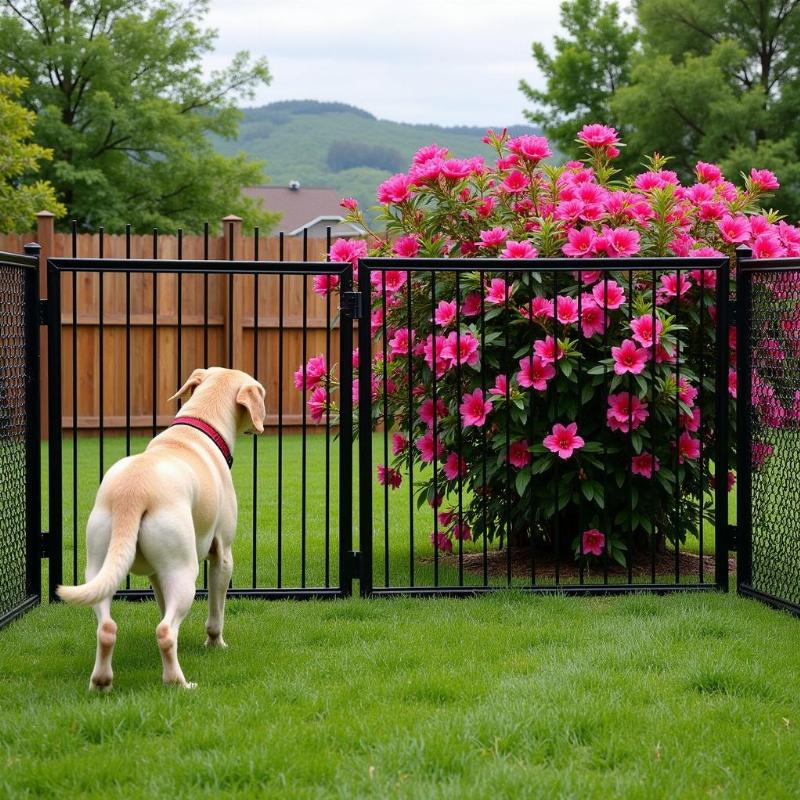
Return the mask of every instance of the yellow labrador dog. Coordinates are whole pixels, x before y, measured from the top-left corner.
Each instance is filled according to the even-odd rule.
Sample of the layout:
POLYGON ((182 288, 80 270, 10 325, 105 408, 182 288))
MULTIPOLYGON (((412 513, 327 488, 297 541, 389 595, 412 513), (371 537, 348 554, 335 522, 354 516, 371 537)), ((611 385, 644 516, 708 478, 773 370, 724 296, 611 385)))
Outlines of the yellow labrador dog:
POLYGON ((171 399, 187 399, 171 426, 153 439, 142 454, 122 459, 108 470, 100 486, 87 526, 87 583, 73 587, 59 586, 58 595, 69 603, 93 606, 98 621, 96 661, 90 680, 90 689, 110 690, 113 676, 111 662, 118 627, 111 617, 111 598, 128 571, 149 576, 162 616, 155 633, 163 664, 163 682, 190 688, 177 659, 178 631, 194 600, 199 560, 209 559, 209 612, 206 624, 206 646, 226 647, 223 637, 224 604, 233 566, 231 548, 237 521, 237 502, 230 471, 234 446, 238 433, 262 433, 265 418, 264 387, 245 372, 214 367, 196 370, 171 399))

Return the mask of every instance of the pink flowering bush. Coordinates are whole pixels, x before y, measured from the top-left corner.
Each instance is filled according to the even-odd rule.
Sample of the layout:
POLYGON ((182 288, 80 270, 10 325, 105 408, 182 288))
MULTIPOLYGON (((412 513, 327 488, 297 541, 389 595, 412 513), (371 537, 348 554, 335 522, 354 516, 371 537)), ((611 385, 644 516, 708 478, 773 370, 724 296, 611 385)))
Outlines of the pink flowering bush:
MULTIPOLYGON (((710 488, 715 423, 713 370, 717 273, 711 269, 669 270, 669 263, 641 271, 581 269, 580 260, 639 256, 730 257, 739 243, 749 245, 757 257, 800 256, 800 230, 760 207, 766 194, 779 185, 768 170, 752 170, 739 187, 726 179, 716 165, 699 162, 693 185, 682 185, 663 157, 654 155, 640 174, 621 180, 612 164, 622 144, 613 128, 590 124, 577 135, 586 157, 557 166, 545 161, 551 154, 545 138, 489 133, 485 140, 497 153, 492 163, 479 156, 460 160, 433 144, 416 153, 407 173, 395 175, 377 188, 387 235, 369 232, 368 242, 336 241, 330 252, 330 260, 354 263, 366 255, 406 258, 476 258, 476 272, 437 272, 434 287, 430 272, 399 269, 371 274, 372 317, 373 355, 372 368, 373 424, 387 426, 391 440, 391 462, 378 467, 378 481, 396 490, 412 468, 418 500, 437 509, 440 524, 430 540, 441 550, 451 552, 454 542, 486 537, 513 544, 552 544, 558 527, 562 548, 587 562, 609 556, 623 563, 633 548, 648 548, 652 537, 683 540, 711 510, 697 507, 710 488), (478 273, 481 257, 514 260, 575 257, 575 271, 554 273, 543 263, 540 271, 478 273), (676 488, 680 494, 680 525, 676 524, 676 488), (460 485, 464 510, 457 508, 460 485)), ((313 419, 321 414, 317 389, 328 379, 331 368, 313 357, 295 382, 310 391, 309 408, 313 419)), ((368 227, 356 203, 344 201, 349 220, 368 227)), ((321 294, 336 290, 335 280, 319 278, 314 285, 321 294)), ((737 385, 733 371, 729 383, 732 404, 737 385)), ((732 367, 736 338, 729 343, 732 367)))

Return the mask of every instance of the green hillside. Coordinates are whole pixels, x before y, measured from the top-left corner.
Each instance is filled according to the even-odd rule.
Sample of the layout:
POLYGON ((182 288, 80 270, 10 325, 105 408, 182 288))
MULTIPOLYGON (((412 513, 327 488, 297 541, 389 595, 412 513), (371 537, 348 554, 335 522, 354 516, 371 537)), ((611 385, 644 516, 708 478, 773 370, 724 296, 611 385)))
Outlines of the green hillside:
MULTIPOLYGON (((298 180, 304 186, 334 187, 342 197, 354 195, 365 209, 375 203, 375 189, 382 180, 394 173, 406 169, 414 153, 422 146, 433 143, 446 147, 457 157, 482 154, 491 159, 493 151, 480 141, 488 127, 447 127, 401 123, 378 119, 366 111, 340 103, 325 103, 314 101, 283 101, 256 108, 243 109, 244 116, 237 141, 214 140, 218 150, 229 155, 241 152, 266 162, 266 171, 272 185, 286 185, 291 180, 298 180)), ((509 129, 513 135, 540 132, 532 126, 515 126, 509 129)))

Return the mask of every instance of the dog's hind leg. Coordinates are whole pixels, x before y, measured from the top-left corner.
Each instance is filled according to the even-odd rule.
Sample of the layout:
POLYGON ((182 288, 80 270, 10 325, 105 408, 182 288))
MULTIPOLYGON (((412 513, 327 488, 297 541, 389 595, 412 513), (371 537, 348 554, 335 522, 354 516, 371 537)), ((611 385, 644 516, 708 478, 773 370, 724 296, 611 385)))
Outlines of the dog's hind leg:
POLYGON ((111 617, 111 597, 104 599, 93 607, 98 621, 97 634, 97 645, 95 665, 90 680, 90 690, 110 691, 112 687, 113 676, 112 665, 112 655, 117 636, 117 626, 111 617))
POLYGON ((227 647, 222 635, 223 631, 226 594, 233 571, 233 564, 231 548, 223 546, 218 539, 214 539, 209 556, 209 588, 208 595, 209 613, 205 625, 207 636, 205 643, 205 647, 227 647))
POLYGON ((198 566, 196 560, 193 565, 166 573, 156 575, 162 589, 165 608, 163 619, 156 628, 156 636, 163 663, 163 683, 168 684, 176 683, 186 688, 195 688, 196 684, 187 682, 178 661, 177 652, 179 628, 190 609, 195 595, 195 583, 198 572, 198 566))

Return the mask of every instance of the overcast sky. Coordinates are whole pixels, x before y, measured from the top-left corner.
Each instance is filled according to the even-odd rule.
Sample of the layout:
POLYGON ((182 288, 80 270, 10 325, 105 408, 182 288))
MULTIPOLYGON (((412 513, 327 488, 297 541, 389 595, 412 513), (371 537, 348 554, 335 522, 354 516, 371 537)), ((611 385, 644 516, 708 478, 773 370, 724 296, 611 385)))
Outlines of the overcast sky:
POLYGON ((542 80, 530 53, 533 40, 549 43, 558 30, 559 0, 294 0, 212 0, 207 24, 220 32, 215 54, 207 60, 207 68, 223 66, 238 49, 268 57, 273 84, 259 90, 255 105, 286 99, 313 99, 345 102, 365 109, 379 117, 404 122, 501 126, 524 122, 522 111, 526 101, 517 88, 521 77, 538 86, 542 80))

